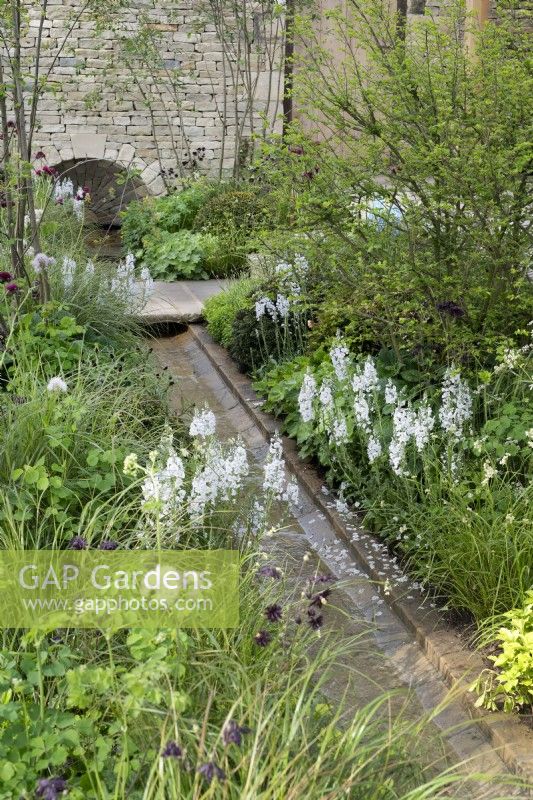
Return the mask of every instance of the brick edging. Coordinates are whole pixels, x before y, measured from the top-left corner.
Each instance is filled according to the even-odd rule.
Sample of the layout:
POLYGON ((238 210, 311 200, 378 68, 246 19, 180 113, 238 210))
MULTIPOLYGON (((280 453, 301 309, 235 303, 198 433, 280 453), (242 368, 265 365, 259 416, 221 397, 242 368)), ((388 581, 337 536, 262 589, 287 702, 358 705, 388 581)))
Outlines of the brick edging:
MULTIPOLYGON (((390 566, 368 546, 380 542, 378 538, 360 528, 358 542, 353 540, 341 515, 325 501, 323 491, 324 484, 315 467, 299 458, 295 441, 283 436, 283 447, 287 466, 312 497, 315 503, 373 581, 382 586, 387 579, 387 571, 391 574, 391 588, 384 597, 387 603, 414 637, 426 656, 470 714, 484 731, 506 765, 514 772, 530 781, 533 788, 533 732, 516 717, 500 712, 493 712, 475 707, 476 696, 467 690, 471 682, 486 666, 480 654, 470 649, 464 639, 446 623, 437 611, 420 609, 421 594, 410 601, 394 583, 390 566)), ((193 338, 206 355, 229 389, 261 431, 268 437, 278 430, 279 424, 274 417, 263 412, 257 404, 260 399, 253 389, 250 379, 241 373, 225 349, 216 343, 201 325, 190 325, 189 330, 193 338)))

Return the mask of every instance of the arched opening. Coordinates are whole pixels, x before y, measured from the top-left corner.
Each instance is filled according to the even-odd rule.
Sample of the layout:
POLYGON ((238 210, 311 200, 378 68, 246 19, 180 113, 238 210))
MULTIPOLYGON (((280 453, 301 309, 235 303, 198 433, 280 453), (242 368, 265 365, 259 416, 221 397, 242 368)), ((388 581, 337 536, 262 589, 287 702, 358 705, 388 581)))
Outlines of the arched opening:
POLYGON ((86 206, 86 216, 87 222, 108 228, 117 227, 121 224, 120 213, 131 201, 149 194, 148 190, 140 178, 129 173, 127 169, 111 161, 89 159, 74 159, 60 163, 56 167, 61 180, 68 178, 73 182, 75 191, 80 187, 88 187, 90 191, 90 201, 86 206))

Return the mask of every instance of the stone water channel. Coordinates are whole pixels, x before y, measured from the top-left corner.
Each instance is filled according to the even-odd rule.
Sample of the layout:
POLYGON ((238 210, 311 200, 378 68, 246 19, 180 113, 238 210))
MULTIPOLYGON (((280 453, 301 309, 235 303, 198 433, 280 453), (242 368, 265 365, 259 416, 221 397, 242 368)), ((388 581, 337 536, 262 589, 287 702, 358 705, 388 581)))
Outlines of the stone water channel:
MULTIPOLYGON (((284 570, 289 584, 300 585, 306 575, 330 573, 338 582, 325 614, 325 628, 337 630, 340 638, 358 637, 349 654, 334 667, 326 689, 329 700, 335 705, 341 702, 346 706, 346 715, 350 715, 385 691, 394 692, 389 708, 390 712, 415 720, 439 707, 449 694, 444 682, 424 655, 411 634, 388 606, 376 587, 339 538, 311 496, 300 486, 300 507, 292 510, 282 529, 264 542, 264 549, 284 570)), ((256 471, 260 482, 260 466, 268 450, 268 440, 224 382, 189 330, 155 339, 151 343, 158 360, 176 380, 171 399, 173 411, 179 414, 197 405, 208 404, 217 417, 217 431, 222 439, 241 437, 258 467, 256 471)), ((445 706, 430 724, 417 757, 423 752, 426 763, 440 770, 451 764, 464 764, 462 770, 465 774, 482 773, 493 776, 509 776, 505 766, 476 723, 472 722, 458 701, 448 698, 445 706)), ((448 791, 451 797, 476 800, 505 796, 528 797, 521 789, 493 785, 488 779, 479 785, 466 779, 448 791)), ((346 525, 354 529, 358 521, 347 512, 346 525)))

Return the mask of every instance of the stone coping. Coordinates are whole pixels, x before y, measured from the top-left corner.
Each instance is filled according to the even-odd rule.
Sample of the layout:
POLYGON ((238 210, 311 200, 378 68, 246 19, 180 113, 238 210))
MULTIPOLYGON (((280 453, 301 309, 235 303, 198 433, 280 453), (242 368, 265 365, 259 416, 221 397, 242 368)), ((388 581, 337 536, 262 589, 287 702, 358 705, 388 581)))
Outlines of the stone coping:
MULTIPOLYGON (((427 657, 472 717, 480 726, 506 765, 515 773, 533 783, 533 732, 515 716, 475 707, 476 696, 468 690, 469 685, 487 667, 481 655, 470 648, 464 637, 445 622, 439 612, 425 606, 423 596, 410 590, 411 600, 394 582, 389 560, 381 556, 376 544, 384 545, 378 538, 360 528, 356 542, 348 530, 342 516, 328 501, 324 482, 313 465, 300 459, 295 441, 284 436, 282 440, 287 466, 313 498, 320 510, 369 576, 379 586, 383 586, 390 575, 390 590, 382 592, 385 600, 405 626, 414 636, 427 657)), ((240 372, 226 350, 216 343, 201 325, 192 325, 188 328, 195 340, 205 353, 230 390, 259 428, 270 438, 279 428, 279 423, 273 416, 262 412, 260 399, 253 389, 251 380, 240 372)))

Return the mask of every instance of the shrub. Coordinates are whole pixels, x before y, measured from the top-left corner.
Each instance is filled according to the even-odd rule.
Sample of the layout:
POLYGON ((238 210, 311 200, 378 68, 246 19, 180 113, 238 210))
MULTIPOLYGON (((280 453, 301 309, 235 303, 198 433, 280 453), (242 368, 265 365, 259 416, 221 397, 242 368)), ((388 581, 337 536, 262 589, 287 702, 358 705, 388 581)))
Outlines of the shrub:
POLYGON ((230 346, 233 336, 233 324, 238 313, 243 309, 250 306, 250 296, 258 283, 252 279, 242 279, 232 284, 223 292, 208 299, 205 304, 205 316, 209 333, 218 342, 226 347, 230 346))
POLYGON ((243 241, 265 222, 267 207, 267 202, 264 197, 256 191, 239 190, 235 188, 228 188, 212 195, 200 208, 194 220, 194 226, 196 230, 202 230, 226 236, 230 233, 234 235, 239 234, 243 241))
MULTIPOLYGON (((527 275, 531 244, 529 178, 532 160, 529 116, 522 101, 531 89, 527 33, 509 22, 485 25, 476 35, 476 58, 464 47, 463 32, 473 21, 465 19, 463 4, 450 4, 445 19, 426 16, 410 26, 407 48, 401 25, 395 25, 378 0, 351 1, 329 14, 326 25, 339 45, 339 59, 333 62, 316 38, 308 39, 303 63, 296 76, 297 88, 308 110, 307 134, 294 127, 293 145, 276 151, 262 162, 263 173, 282 199, 292 195, 294 216, 303 229, 323 232, 326 242, 317 241, 316 262, 323 271, 322 297, 333 297, 334 304, 325 307, 329 318, 328 335, 337 324, 351 325, 350 338, 378 351, 385 345, 403 356, 416 354, 427 363, 459 361, 473 367, 477 360, 490 360, 498 345, 521 340, 530 315, 532 287, 527 275), (317 142, 316 132, 326 124, 328 131, 327 144, 317 142), (324 243, 329 257, 321 257, 324 243)), ((299 34, 309 37, 308 25, 299 34)))
POLYGON ((174 280, 181 279, 201 279, 207 277, 204 265, 206 248, 204 235, 184 229, 173 233, 163 230, 159 230, 144 239, 144 250, 143 261, 149 268, 154 279, 174 280))
POLYGON ((137 257, 141 255, 143 248, 143 241, 145 237, 150 235, 154 231, 155 201, 152 197, 146 197, 141 200, 130 202, 125 210, 121 212, 121 237, 123 245, 126 251, 132 253, 137 257))
POLYGON ((533 707, 533 591, 529 591, 526 595, 523 607, 514 609, 504 614, 501 621, 503 625, 488 641, 499 646, 499 654, 488 656, 498 670, 482 675, 472 688, 481 693, 475 705, 495 710, 502 704, 505 711, 511 711, 517 709, 529 709, 533 707))

